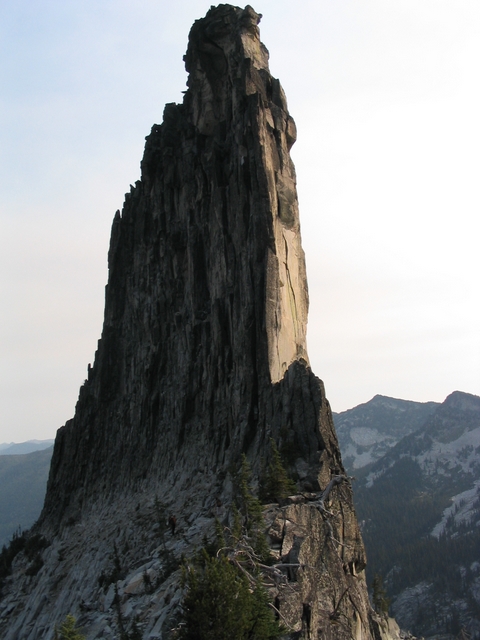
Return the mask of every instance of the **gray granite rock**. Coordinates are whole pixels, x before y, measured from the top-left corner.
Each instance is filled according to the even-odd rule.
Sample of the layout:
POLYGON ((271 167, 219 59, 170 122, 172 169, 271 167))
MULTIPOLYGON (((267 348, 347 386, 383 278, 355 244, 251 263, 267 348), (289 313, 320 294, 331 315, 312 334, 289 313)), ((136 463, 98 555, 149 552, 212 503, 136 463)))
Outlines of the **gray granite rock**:
POLYGON ((43 566, 36 576, 26 576, 27 560, 22 552, 4 590, 0 629, 5 640, 52 639, 55 625, 71 612, 78 617, 88 639, 115 637, 137 619, 144 638, 169 638, 181 600, 179 559, 192 553, 206 535, 212 535, 215 518, 227 523, 241 454, 247 455, 256 481, 270 455, 270 438, 290 454, 300 491, 311 492, 285 506, 268 506, 273 557, 297 567, 289 568, 274 595, 292 638, 372 639, 385 635, 369 605, 364 577, 365 554, 354 511, 349 480, 336 485, 329 496, 329 523, 309 495, 327 487, 332 475, 344 474, 329 405, 321 381, 310 371, 305 341, 308 301, 304 256, 301 244, 294 167, 288 152, 297 135, 280 83, 268 73, 268 52, 259 39, 259 16, 253 9, 219 5, 193 25, 185 60, 189 78, 183 105, 167 104, 162 125, 154 125, 146 140, 141 179, 131 189, 113 222, 103 330, 93 364, 82 387, 73 419, 57 432, 44 509, 34 532, 45 536, 51 545, 42 552, 43 566), (170 512, 178 517, 175 536, 164 526, 170 512))

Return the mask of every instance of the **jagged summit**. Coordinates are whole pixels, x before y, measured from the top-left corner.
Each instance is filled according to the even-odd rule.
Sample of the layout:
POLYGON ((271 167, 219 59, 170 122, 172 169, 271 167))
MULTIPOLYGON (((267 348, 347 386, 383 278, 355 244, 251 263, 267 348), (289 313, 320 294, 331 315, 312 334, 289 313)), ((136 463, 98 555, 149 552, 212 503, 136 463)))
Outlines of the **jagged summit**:
POLYGON ((276 604, 295 638, 314 637, 370 639, 381 631, 369 604, 364 576, 365 554, 353 506, 351 485, 344 474, 329 405, 321 381, 310 371, 305 341, 308 301, 304 256, 301 244, 294 168, 288 152, 297 135, 280 83, 269 74, 267 50, 259 40, 259 13, 221 4, 193 25, 185 58, 189 79, 183 105, 167 104, 162 124, 153 126, 146 142, 140 179, 113 220, 103 329, 95 359, 80 393, 74 416, 57 434, 44 508, 34 533, 49 540, 34 578, 26 578, 27 559, 19 556, 16 573, 10 580, 0 625, 8 640, 52 638, 54 623, 69 613, 81 612, 81 622, 90 639, 111 636, 116 614, 126 624, 137 615, 146 639, 167 638, 181 598, 179 571, 172 571, 172 560, 190 554, 214 528, 215 517, 226 525, 231 522, 231 504, 235 494, 235 471, 245 453, 257 479, 271 452, 271 438, 288 456, 300 492, 317 492, 317 508, 300 494, 288 507, 272 506, 267 532, 276 558, 299 567, 275 591, 276 604), (178 536, 161 545, 155 523, 160 503, 179 518, 178 536), (144 574, 157 576, 153 594, 140 588, 144 574), (328 517, 322 493, 328 487, 328 517), (110 568, 113 553, 115 574, 110 568))

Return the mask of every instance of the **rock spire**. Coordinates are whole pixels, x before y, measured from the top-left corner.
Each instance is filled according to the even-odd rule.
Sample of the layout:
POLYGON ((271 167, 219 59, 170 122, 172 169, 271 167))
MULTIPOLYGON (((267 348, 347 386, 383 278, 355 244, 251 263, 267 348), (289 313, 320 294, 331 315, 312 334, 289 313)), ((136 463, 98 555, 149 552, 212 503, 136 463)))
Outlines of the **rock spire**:
POLYGON ((43 567, 28 581, 17 571, 6 586, 8 615, 0 619, 5 638, 52 638, 54 622, 71 612, 79 612, 88 638, 110 637, 114 587, 124 621, 136 614, 147 638, 166 638, 180 595, 179 577, 166 576, 161 546, 156 549, 152 515, 160 503, 177 515, 177 535, 168 548, 172 556, 191 553, 203 534, 212 530, 215 517, 226 523, 235 489, 233 473, 244 453, 257 478, 269 454, 271 438, 289 455, 300 493, 289 506, 272 508, 268 533, 282 558, 295 558, 303 567, 288 588, 277 593, 277 605, 291 629, 291 638, 371 638, 381 630, 369 606, 364 577, 365 555, 353 507, 350 480, 331 482, 344 474, 330 410, 322 384, 310 370, 305 341, 308 301, 304 256, 301 244, 294 166, 288 153, 297 136, 281 84, 268 73, 268 52, 259 39, 259 15, 249 5, 244 9, 221 4, 192 26, 185 62, 189 77, 183 104, 167 104, 162 125, 154 125, 146 141, 140 179, 131 189, 113 222, 103 330, 94 363, 81 390, 73 419, 58 430, 43 513, 33 533, 44 536, 51 545, 42 552, 43 567), (138 601, 137 568, 146 571, 159 570, 155 599, 138 601), (122 566, 106 593, 103 588, 113 552, 115 567, 122 566), (305 502, 317 491, 317 508, 305 502))
POLYGON ((319 454, 324 452, 324 483, 339 460, 331 424, 326 419, 323 435, 318 428, 318 413, 328 411, 322 390, 309 371, 305 339, 308 301, 304 256, 301 246, 294 168, 288 151, 297 136, 282 87, 268 72, 268 52, 259 40, 258 15, 249 7, 243 10, 222 4, 193 25, 185 61, 189 77, 183 105, 167 104, 162 125, 154 125, 146 142, 141 179, 132 189, 113 223, 103 332, 89 377, 81 391, 74 419, 58 432, 44 514, 47 520, 76 517, 85 501, 102 486, 115 491, 150 478, 165 478, 184 465, 226 469, 244 451, 255 465, 270 437, 280 438, 281 429, 292 446, 297 446, 308 479, 315 484, 319 454))

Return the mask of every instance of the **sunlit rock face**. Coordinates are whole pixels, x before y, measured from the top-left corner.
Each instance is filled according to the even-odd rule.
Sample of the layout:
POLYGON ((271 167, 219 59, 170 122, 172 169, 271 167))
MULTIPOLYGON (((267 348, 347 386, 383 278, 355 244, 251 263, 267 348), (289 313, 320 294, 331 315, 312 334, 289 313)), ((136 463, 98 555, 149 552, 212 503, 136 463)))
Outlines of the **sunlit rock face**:
MULTIPOLYGON (((189 78, 183 105, 167 104, 162 125, 154 125, 146 141, 141 178, 126 196, 124 207, 113 221, 103 330, 94 363, 81 390, 74 417, 57 434, 44 509, 37 528, 52 544, 42 552, 44 565, 32 579, 21 575, 28 561, 17 558, 17 574, 10 580, 2 626, 7 638, 52 638, 54 623, 71 611, 78 614, 88 638, 105 637, 115 628, 112 587, 105 596, 100 578, 108 573, 113 549, 124 571, 117 584, 125 626, 136 615, 146 638, 166 638, 181 595, 178 571, 159 581, 152 595, 139 589, 139 566, 162 575, 163 554, 188 555, 213 528, 214 518, 229 523, 229 505, 235 492, 234 472, 245 453, 257 478, 270 452, 270 438, 289 453, 300 491, 319 492, 343 468, 324 387, 310 370, 305 342, 308 301, 304 256, 301 244, 294 168, 288 152, 297 135, 280 83, 268 73, 268 51, 259 40, 257 12, 222 4, 193 25, 185 60, 189 78), (161 545, 155 531, 155 506, 159 500, 179 517, 179 537, 161 545)), ((296 638, 371 638, 374 627, 380 633, 370 609, 363 574, 365 555, 354 511, 348 479, 331 492, 329 509, 334 515, 328 525, 316 507, 300 501, 282 513, 271 538, 287 558, 293 548, 306 569, 296 572, 294 583, 277 592, 277 603, 296 638)))

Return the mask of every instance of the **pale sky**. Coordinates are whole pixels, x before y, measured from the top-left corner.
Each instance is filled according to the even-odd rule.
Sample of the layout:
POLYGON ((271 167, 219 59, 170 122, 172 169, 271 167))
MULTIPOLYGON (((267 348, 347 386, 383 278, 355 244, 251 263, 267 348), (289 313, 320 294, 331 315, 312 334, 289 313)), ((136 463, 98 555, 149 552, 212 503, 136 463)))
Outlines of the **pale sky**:
MULTIPOLYGON (((283 85, 299 134, 292 152, 297 171, 303 244, 306 253, 310 296, 308 344, 312 369, 323 380, 333 411, 343 411, 381 394, 415 401, 442 400, 455 389, 480 395, 480 253, 478 248, 480 200, 480 1, 471 0, 261 0, 251 5, 262 14, 261 37, 270 52, 270 69, 283 85)), ((145 137, 153 124, 161 122, 165 102, 181 102, 186 80, 183 59, 192 22, 206 14, 211 2, 189 0, 2 0, 0 7, 0 353, 0 443, 54 437, 56 430, 72 417, 79 390, 101 334, 110 226, 130 186, 139 178, 145 137)))

